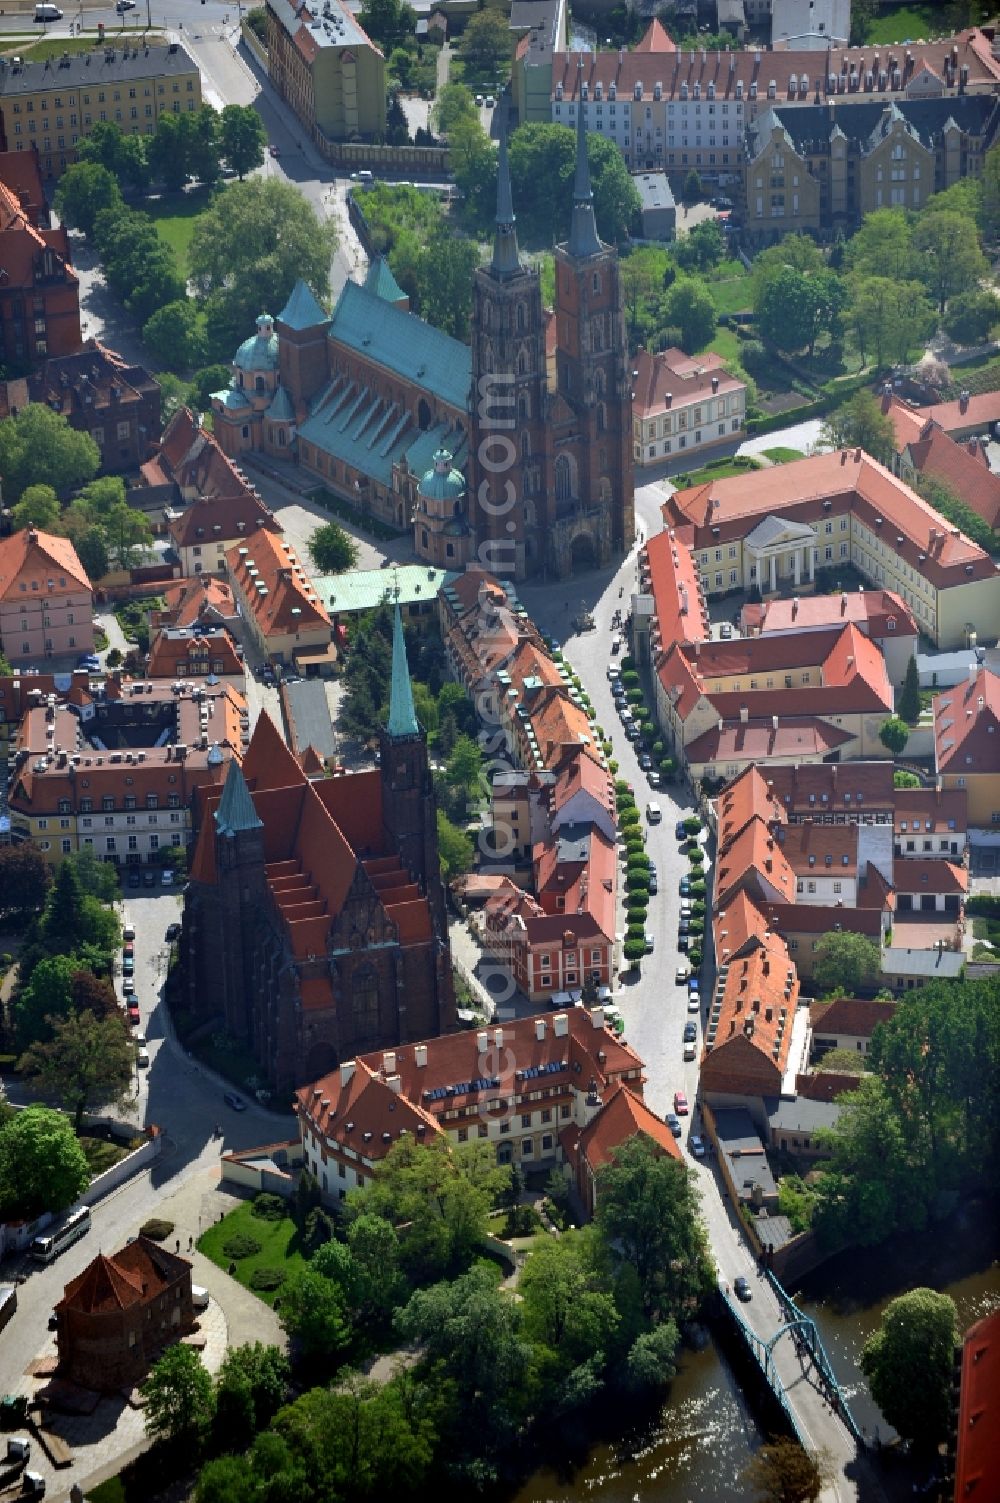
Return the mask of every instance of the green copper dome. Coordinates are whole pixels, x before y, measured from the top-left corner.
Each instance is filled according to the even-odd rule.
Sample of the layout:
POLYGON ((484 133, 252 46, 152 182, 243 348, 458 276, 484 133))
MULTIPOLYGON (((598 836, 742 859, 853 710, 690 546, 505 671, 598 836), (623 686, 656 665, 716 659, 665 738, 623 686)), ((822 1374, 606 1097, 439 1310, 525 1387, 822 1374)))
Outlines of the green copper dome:
POLYGON ((236 353, 233 363, 235 367, 246 372, 277 370, 278 364, 278 338, 274 331, 273 320, 269 314, 263 313, 257 319, 257 334, 242 343, 236 353))
POLYGON ((466 490, 466 483, 461 471, 452 466, 452 455, 446 448, 435 451, 433 468, 425 473, 419 485, 419 492, 422 497, 432 501, 455 501, 464 497, 466 490))

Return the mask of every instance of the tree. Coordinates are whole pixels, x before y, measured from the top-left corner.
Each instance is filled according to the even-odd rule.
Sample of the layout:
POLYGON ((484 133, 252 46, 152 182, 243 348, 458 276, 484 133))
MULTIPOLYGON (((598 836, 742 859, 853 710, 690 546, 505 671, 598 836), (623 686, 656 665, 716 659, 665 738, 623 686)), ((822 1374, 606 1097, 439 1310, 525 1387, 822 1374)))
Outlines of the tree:
POLYGON ((717 317, 714 304, 704 284, 695 280, 683 278, 676 281, 667 295, 665 307, 666 322, 680 330, 682 347, 687 354, 695 354, 706 346, 714 336, 717 325, 717 317))
POLYGON ((159 116, 155 133, 147 142, 147 157, 152 178, 160 182, 168 192, 178 192, 183 187, 188 171, 187 131, 184 116, 164 113, 159 116))
POLYGON ((755 308, 763 293, 766 284, 787 270, 796 271, 806 276, 816 274, 825 268, 825 260, 816 242, 806 235, 797 233, 786 237, 777 244, 761 251, 754 259, 751 272, 753 301, 755 308))
POLYGON ((917 258, 915 270, 942 312, 950 297, 972 290, 980 280, 987 276, 989 268, 980 248, 977 236, 966 218, 960 213, 946 210, 926 213, 919 218, 913 233, 913 248, 917 258))
POLYGON ((684 270, 704 272, 714 267, 726 256, 725 238, 716 219, 707 219, 699 222, 684 237, 677 241, 673 252, 678 265, 684 270))
POLYGON ((697 1215, 697 1193, 684 1165, 669 1155, 661 1155, 645 1137, 638 1135, 617 1147, 610 1163, 598 1170, 597 1225, 607 1244, 618 1244, 624 1259, 636 1269, 645 1313, 674 1317, 691 1313, 712 1284, 713 1268, 705 1234, 697 1215))
POLYGON ((94 527, 88 527, 73 540, 78 557, 89 578, 93 582, 100 580, 110 571, 110 560, 104 539, 99 529, 94 527))
POLYGON ((97 899, 104 905, 114 905, 120 897, 120 884, 117 870, 113 864, 100 860, 89 846, 62 859, 73 869, 83 894, 97 899))
POLYGON ((270 179, 254 178, 229 186, 197 220, 188 253, 191 280, 205 301, 210 330, 216 342, 226 339, 226 354, 233 340, 245 337, 263 308, 283 305, 300 276, 322 302, 329 297, 330 263, 337 235, 330 222, 321 222, 312 207, 294 185, 270 179))
POLYGON ((61 222, 71 228, 77 228, 90 238, 98 214, 105 209, 116 206, 124 207, 117 179, 107 168, 94 162, 81 161, 73 164, 61 175, 54 199, 54 206, 61 222))
POLYGON ((229 366, 218 364, 205 367, 197 371, 193 379, 191 397, 198 410, 203 413, 211 411, 211 395, 217 391, 225 391, 231 383, 231 371, 229 366))
POLYGON ((177 300, 161 306, 143 326, 142 337, 153 356, 163 365, 186 370, 196 367, 205 359, 206 344, 199 311, 196 305, 188 300, 177 300))
POLYGON ((807 347, 811 357, 817 336, 824 328, 832 330, 843 305, 843 287, 835 273, 823 269, 809 275, 790 267, 784 267, 761 283, 755 306, 758 327, 762 338, 777 348, 791 352, 807 347))
POLYGON ((898 716, 894 715, 885 720, 879 729, 879 738, 883 745, 895 756, 901 755, 905 749, 910 733, 910 727, 898 716))
POLYGON ((107 1104, 122 1106, 127 1102, 134 1079, 136 1050, 121 1012, 117 1008, 114 1015, 97 1019, 90 1010, 55 1021, 51 1041, 34 1043, 21 1058, 17 1067, 31 1083, 43 1091, 54 1095, 74 1112, 75 1132, 80 1133, 84 1114, 91 1106, 107 1104))
POLYGON ((30 1219, 47 1210, 56 1214, 74 1203, 88 1186, 90 1174, 85 1156, 68 1120, 63 1114, 41 1106, 28 1106, 0 1125, 0 1213, 6 1219, 30 1219))
POLYGON ((59 866, 41 924, 41 936, 48 951, 53 956, 80 952, 88 945, 111 950, 120 942, 120 925, 116 914, 84 890, 80 874, 72 861, 62 861, 59 866))
POLYGON ((868 391, 860 390, 827 418, 823 431, 823 441, 835 448, 860 448, 885 465, 891 461, 895 445, 895 434, 891 419, 883 412, 877 399, 868 391))
POLYGON ((643 1393, 663 1388, 676 1374, 676 1355, 680 1345, 680 1334, 676 1323, 671 1319, 663 1320, 651 1330, 640 1334, 629 1349, 625 1367, 625 1385, 634 1392, 643 1393))
POLYGON ((987 522, 942 481, 933 475, 923 471, 915 476, 914 487, 951 526, 957 527, 986 552, 992 554, 997 552, 997 538, 987 522))
POLYGON ((222 155, 240 180, 263 163, 266 144, 266 129, 257 111, 251 106, 229 104, 222 109, 220 132, 220 144, 222 155))
POLYGON ((44 902, 51 883, 51 874, 42 854, 31 844, 0 846, 0 911, 30 912, 39 909, 44 902))
MULTIPOLYGON (((220 159, 221 144, 220 133, 220 116, 211 105, 204 104, 196 113, 183 116, 186 143, 188 173, 209 188, 217 183, 221 172, 220 159)), ((259 122, 262 136, 263 123, 259 122)))
POLYGON ((920 283, 915 281, 900 281, 888 276, 868 276, 851 279, 848 318, 863 358, 871 351, 877 367, 905 362, 914 348, 923 345, 937 328, 937 316, 920 283))
POLYGON ((50 531, 58 530, 61 512, 58 499, 52 487, 47 485, 30 485, 24 491, 19 502, 13 507, 12 512, 15 529, 19 531, 28 527, 32 527, 50 531))
POLYGON ((297 1341, 306 1360, 324 1359, 333 1363, 347 1350, 351 1340, 351 1329, 343 1294, 338 1285, 308 1267, 289 1277, 281 1288, 281 1322, 285 1330, 297 1341))
POLYGON ((879 950, 875 943, 863 935, 846 931, 832 931, 822 936, 815 949, 813 976, 817 987, 824 993, 840 991, 850 996, 871 985, 879 974, 880 964, 879 950))
POLYGON ((910 280, 915 274, 911 227, 909 217, 903 209, 888 208, 877 210, 865 216, 860 227, 851 238, 846 249, 845 258, 848 271, 857 277, 880 276, 903 282, 910 280))
POLYGON ((229 1349, 217 1377, 214 1431, 217 1441, 231 1449, 241 1450, 250 1445, 255 1435, 268 1427, 287 1397, 290 1369, 287 1357, 276 1347, 256 1342, 229 1349))
POLYGON ((911 655, 907 667, 904 682, 897 707, 898 717, 911 725, 915 724, 920 717, 921 709, 919 673, 915 658, 911 655))
POLYGON ((214 1403, 212 1380, 203 1365, 197 1351, 185 1345, 174 1345, 156 1362, 141 1388, 147 1431, 154 1439, 196 1445, 207 1430, 212 1418, 214 1403))
POLYGON ((1000 232, 1000 148, 995 146, 987 152, 983 162, 982 183, 983 192, 982 225, 984 235, 990 240, 994 240, 1000 232))
POLYGON ((829 1477, 829 1468, 824 1458, 818 1459, 795 1439, 779 1438, 762 1445, 752 1458, 744 1472, 744 1479, 755 1492, 758 1503, 816 1503, 829 1477))
POLYGON ((832 1250, 851 1244, 873 1246, 895 1233, 922 1231, 926 1223, 928 1206, 928 1179, 909 1152, 900 1119, 882 1082, 871 1074, 861 1078, 856 1089, 839 1095, 840 1114, 835 1128, 821 1131, 818 1139, 830 1159, 817 1174, 812 1224, 823 1246, 832 1250))
POLYGON ((45 956, 33 967, 29 979, 21 986, 14 999, 11 1010, 17 1044, 20 1049, 27 1049, 36 1042, 49 1036, 51 1029, 49 1020, 68 1016, 73 1006, 73 978, 79 964, 73 956, 63 954, 45 956))
POLYGON ((501 68, 505 68, 509 60, 512 46, 511 32, 505 15, 497 9, 488 7, 473 13, 469 18, 459 45, 459 51, 467 69, 483 79, 499 79, 501 68))
POLYGON ((308 547, 313 564, 321 574, 335 575, 357 567, 358 548, 353 538, 336 522, 329 522, 316 529, 309 540, 308 547))
MULTIPOLYGON (((514 204, 524 238, 546 244, 565 239, 569 232, 576 148, 575 132, 567 126, 545 123, 530 123, 520 126, 511 138, 509 156, 514 204)), ((624 239, 640 208, 638 194, 617 144, 593 132, 587 136, 587 151, 594 197, 594 209, 598 232, 604 241, 615 243, 624 239)), ((493 212, 496 181, 496 156, 490 147, 490 166, 488 214, 493 212)))
POLYGON ((945 330, 952 339, 961 344, 973 345, 988 340, 991 331, 1000 320, 1000 301, 994 291, 987 289, 979 289, 966 292, 951 299, 943 320, 945 330))
POLYGON ((472 91, 460 83, 447 83, 438 91, 432 111, 432 118, 435 131, 447 135, 459 121, 475 121, 478 125, 479 119, 472 91))
POLYGON ((703 198, 703 188, 700 176, 695 169, 691 169, 686 175, 683 187, 683 198, 685 202, 693 203, 703 198))
POLYGON ((436 814, 437 824, 438 852, 440 863, 442 880, 447 885, 458 876, 472 869, 475 855, 475 848, 472 839, 460 828, 451 821, 442 809, 438 809, 436 814))
POLYGON ((412 7, 404 0, 366 0, 359 17, 359 21, 369 37, 387 52, 391 51, 394 43, 404 41, 415 34, 416 15, 412 7))
POLYGON ((0 420, 0 473, 4 478, 5 498, 11 503, 30 486, 46 485, 62 496, 96 475, 100 462, 100 451, 89 433, 79 432, 71 427, 65 414, 56 412, 44 403, 29 403, 15 415, 0 420))
POLYGON ((479 247, 473 240, 453 235, 442 228, 435 232, 419 257, 416 272, 416 289, 419 312, 425 320, 457 339, 465 340, 468 332, 472 298, 473 273, 479 262, 479 247))
POLYGON ((548 1349, 563 1375, 595 1355, 605 1354, 619 1324, 613 1296, 602 1285, 601 1273, 587 1263, 584 1240, 578 1234, 568 1233, 561 1238, 536 1244, 525 1262, 518 1285, 524 1336, 548 1349))
POLYGON ((883 1314, 879 1330, 866 1340, 859 1365, 870 1383, 871 1395, 888 1422, 904 1437, 923 1450, 935 1450, 948 1434, 955 1351, 960 1339, 954 1302, 950 1296, 920 1287, 890 1301, 883 1314))

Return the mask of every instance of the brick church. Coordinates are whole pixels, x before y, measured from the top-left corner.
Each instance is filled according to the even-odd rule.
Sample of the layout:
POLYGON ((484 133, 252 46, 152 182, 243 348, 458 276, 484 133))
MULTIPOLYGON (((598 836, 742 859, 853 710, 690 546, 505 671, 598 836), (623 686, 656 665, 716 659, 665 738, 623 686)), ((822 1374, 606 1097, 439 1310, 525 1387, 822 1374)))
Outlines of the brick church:
POLYGON ((265 712, 259 719, 241 768, 234 758, 223 788, 207 791, 201 804, 185 903, 182 943, 190 1011, 202 1021, 221 1015, 227 1031, 250 1048, 270 1089, 280 1097, 364 1051, 445 1033, 456 1024, 445 902, 438 861, 435 800, 424 735, 415 716, 398 606, 395 615, 389 719, 380 736, 380 766, 370 771, 311 776, 296 759, 265 712))
POLYGON ((543 309, 539 271, 523 263, 518 247, 505 139, 500 142, 496 221, 492 257, 474 273, 471 348, 417 318, 384 261, 374 260, 363 286, 348 280, 330 316, 301 281, 276 320, 261 314, 256 333, 235 353, 231 385, 212 396, 214 434, 231 457, 253 449, 292 459, 324 486, 366 514, 413 533, 416 555, 437 567, 460 569, 473 560, 504 577, 566 576, 576 568, 604 566, 627 550, 634 536, 630 376, 617 251, 598 239, 582 111, 578 123, 572 221, 568 241, 556 247, 555 307, 543 309))

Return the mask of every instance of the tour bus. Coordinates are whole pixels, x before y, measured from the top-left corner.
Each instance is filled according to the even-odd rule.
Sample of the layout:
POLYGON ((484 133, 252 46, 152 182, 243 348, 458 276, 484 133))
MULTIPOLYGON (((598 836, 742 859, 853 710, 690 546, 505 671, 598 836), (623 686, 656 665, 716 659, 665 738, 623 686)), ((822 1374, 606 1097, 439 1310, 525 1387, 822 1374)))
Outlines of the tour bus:
POLYGON ((91 1212, 89 1206, 82 1206, 69 1216, 61 1228, 51 1234, 35 1238, 30 1247, 30 1254, 36 1261, 47 1264, 89 1231, 91 1224, 91 1212))

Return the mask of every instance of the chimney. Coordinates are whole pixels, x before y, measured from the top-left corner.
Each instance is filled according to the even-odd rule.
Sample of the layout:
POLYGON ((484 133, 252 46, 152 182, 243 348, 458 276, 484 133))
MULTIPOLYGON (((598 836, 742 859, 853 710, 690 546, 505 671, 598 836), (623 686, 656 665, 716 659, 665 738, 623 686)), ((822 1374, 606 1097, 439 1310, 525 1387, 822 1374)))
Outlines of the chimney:
POLYGON ((504 1041, 504 1036, 502 1028, 497 1028, 494 1033, 494 1043, 496 1048, 502 1048, 504 1041))
POLYGON ((744 725, 748 724, 749 714, 748 707, 744 705, 740 707, 740 723, 744 725))
POLYGON ((537 1018, 535 1022, 535 1036, 538 1041, 543 1041, 546 1036, 546 1022, 544 1018, 537 1018))
POLYGON ((799 608, 800 600, 797 596, 792 599, 792 619, 794 620, 797 615, 799 608))
POLYGON ((401 1095, 401 1077, 397 1072, 387 1076, 386 1083, 391 1092, 395 1095, 401 1095))
POLYGON ((353 1059, 342 1063, 340 1069, 340 1081, 342 1087, 346 1087, 350 1082, 355 1071, 356 1063, 353 1059))
POLYGON ((712 389, 713 393, 717 393, 719 389, 719 376, 712 376, 712 389))
POLYGON ((415 1045, 414 1054, 415 1063, 418 1068, 425 1068, 427 1064, 427 1046, 424 1044, 415 1045))
POLYGON ((604 1029, 604 1011, 602 1007, 596 1007, 591 1010, 591 1019, 593 1028, 599 1030, 604 1029))
POLYGON ((480 1054, 485 1053, 489 1046, 489 1042, 488 1033, 484 1030, 477 1031, 477 1049, 480 1054))
POLYGON ((778 715, 772 715, 772 729, 776 732, 779 727, 779 719, 778 715))
POLYGON ((568 1033, 568 1015, 564 1012, 556 1014, 553 1018, 553 1029, 555 1037, 565 1037, 568 1033))

